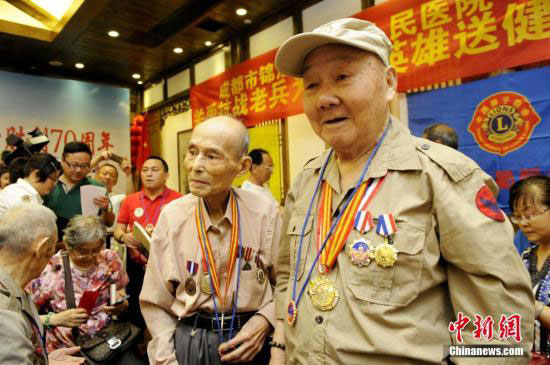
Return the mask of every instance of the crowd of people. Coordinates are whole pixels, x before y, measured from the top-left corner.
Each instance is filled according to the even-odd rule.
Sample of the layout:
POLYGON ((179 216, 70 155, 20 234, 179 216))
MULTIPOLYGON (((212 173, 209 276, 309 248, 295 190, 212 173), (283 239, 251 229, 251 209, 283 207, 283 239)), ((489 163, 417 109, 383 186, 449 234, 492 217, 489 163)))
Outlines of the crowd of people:
POLYGON ((140 168, 140 191, 134 188, 131 165, 126 158, 114 164, 112 150, 94 157, 86 143, 70 142, 64 148, 61 161, 46 153, 37 153, 0 170, 0 331, 7 340, 0 343, 0 364, 83 363, 76 337, 97 334, 116 317, 131 322, 143 331, 137 342, 111 364, 364 364, 499 364, 550 363, 550 176, 535 176, 517 182, 510 190, 510 217, 498 209, 496 183, 459 149, 456 130, 441 124, 428 127, 422 138, 414 136, 390 111, 389 104, 396 92, 397 77, 390 63, 391 41, 374 23, 356 19, 340 19, 290 38, 279 48, 275 63, 279 72, 304 80, 304 111, 314 132, 331 148, 308 162, 294 180, 282 208, 267 186, 273 170, 273 160, 265 149, 248 150, 249 136, 243 123, 229 116, 211 117, 194 128, 184 160, 190 192, 184 196, 166 186, 170 166, 159 156, 149 156, 140 168), (524 350, 524 356, 492 358, 456 357, 444 350, 445 345, 511 345, 524 350), (88 185, 105 186, 106 194, 94 199, 98 214, 82 216, 81 187, 88 185), (89 290, 98 293, 91 309, 70 306, 71 301, 79 302, 89 290), (520 256, 514 247, 514 225, 528 244, 520 256), (115 192, 120 170, 126 177, 125 193, 115 192), (240 188, 231 186, 235 177, 251 174, 240 188), (500 326, 499 335, 493 335, 493 324, 500 326))

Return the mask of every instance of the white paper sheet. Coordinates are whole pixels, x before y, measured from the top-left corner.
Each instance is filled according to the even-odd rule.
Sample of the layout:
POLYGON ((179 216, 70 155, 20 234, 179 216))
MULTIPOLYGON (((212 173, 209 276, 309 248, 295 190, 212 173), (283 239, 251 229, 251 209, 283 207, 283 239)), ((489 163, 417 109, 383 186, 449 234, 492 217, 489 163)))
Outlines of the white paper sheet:
POLYGON ((107 188, 93 185, 85 185, 80 187, 81 197, 81 201, 82 215, 87 216, 91 215, 96 216, 98 213, 99 207, 93 202, 94 198, 104 196, 106 195, 106 189, 107 188))

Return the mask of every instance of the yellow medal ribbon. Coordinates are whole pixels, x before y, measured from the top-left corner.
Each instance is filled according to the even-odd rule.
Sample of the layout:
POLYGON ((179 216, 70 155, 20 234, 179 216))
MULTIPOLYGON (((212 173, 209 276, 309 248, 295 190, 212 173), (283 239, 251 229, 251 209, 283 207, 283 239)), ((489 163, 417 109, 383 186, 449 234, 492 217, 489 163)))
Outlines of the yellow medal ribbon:
MULTIPOLYGON (((334 264, 338 255, 344 246, 353 226, 358 209, 367 187, 367 183, 363 182, 347 207, 334 230, 332 235, 327 242, 321 254, 319 268, 321 273, 326 273, 330 271, 334 264)), ((318 251, 322 244, 326 238, 332 223, 332 202, 333 190, 325 180, 322 187, 321 198, 319 206, 317 231, 318 235, 317 239, 318 251)))
POLYGON ((228 267, 228 275, 224 290, 223 296, 222 298, 220 287, 220 279, 216 267, 210 242, 207 235, 205 224, 203 204, 199 200, 195 213, 196 223, 202 256, 203 258, 203 265, 208 265, 213 286, 215 293, 219 300, 223 309, 224 307, 228 289, 230 285, 238 252, 239 231, 239 217, 237 207, 236 198, 233 191, 231 189, 230 194, 229 203, 231 207, 232 221, 232 227, 230 241, 230 247, 228 267))

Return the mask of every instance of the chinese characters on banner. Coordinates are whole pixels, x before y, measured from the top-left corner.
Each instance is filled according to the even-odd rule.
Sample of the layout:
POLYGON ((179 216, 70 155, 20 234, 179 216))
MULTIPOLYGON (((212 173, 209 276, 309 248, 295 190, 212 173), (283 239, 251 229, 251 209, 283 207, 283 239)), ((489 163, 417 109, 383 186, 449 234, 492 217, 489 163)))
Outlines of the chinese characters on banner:
POLYGON ((398 72, 398 90, 402 92, 451 80, 488 73, 496 70, 550 59, 550 1, 546 0, 388 0, 381 4, 358 13, 354 17, 371 21, 375 23, 386 32, 393 44, 393 50, 390 61, 398 72))
POLYGON ((274 60, 277 48, 262 55, 244 62, 221 74, 191 88, 190 100, 194 125, 208 118, 219 115, 230 115, 242 119, 248 127, 265 121, 283 118, 303 112, 302 103, 303 90, 301 80, 279 74, 274 65, 274 60))
MULTIPOLYGON (((37 126, 34 128, 25 128, 21 126, 7 126, 4 131, 0 131, 0 137, 7 136, 14 134, 25 139, 29 137, 28 133, 37 128, 45 135, 49 138, 49 144, 44 147, 42 151, 57 156, 61 155, 64 147, 67 143, 74 141, 80 141, 88 144, 93 153, 102 152, 108 149, 112 151, 115 147, 111 138, 111 132, 106 130, 98 131, 83 131, 71 129, 51 128, 43 126, 37 126)), ((4 149, 13 150, 15 147, 6 145, 4 149)))

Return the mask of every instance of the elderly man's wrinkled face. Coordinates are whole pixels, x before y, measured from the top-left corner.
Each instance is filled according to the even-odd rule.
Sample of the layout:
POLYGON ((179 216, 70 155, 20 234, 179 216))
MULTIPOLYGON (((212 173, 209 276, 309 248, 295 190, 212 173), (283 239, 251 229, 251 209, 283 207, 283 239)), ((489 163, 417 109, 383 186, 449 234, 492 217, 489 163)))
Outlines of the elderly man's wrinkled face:
POLYGON ((111 192, 114 186, 117 182, 118 176, 118 171, 113 166, 107 165, 103 165, 97 172, 95 178, 98 181, 104 184, 108 192, 111 192))
POLYGON ((185 166, 188 172, 188 182, 191 193, 197 196, 204 197, 209 197, 228 191, 233 180, 242 170, 243 157, 240 156, 238 139, 234 133, 226 133, 211 126, 206 126, 200 125, 193 132, 185 158, 185 166))
POLYGON ((304 110, 315 132, 338 153, 357 149, 359 145, 371 146, 382 131, 387 118, 388 104, 395 94, 395 73, 391 67, 386 68, 376 55, 349 46, 330 44, 318 48, 311 52, 305 59, 303 76, 304 88, 304 110))

